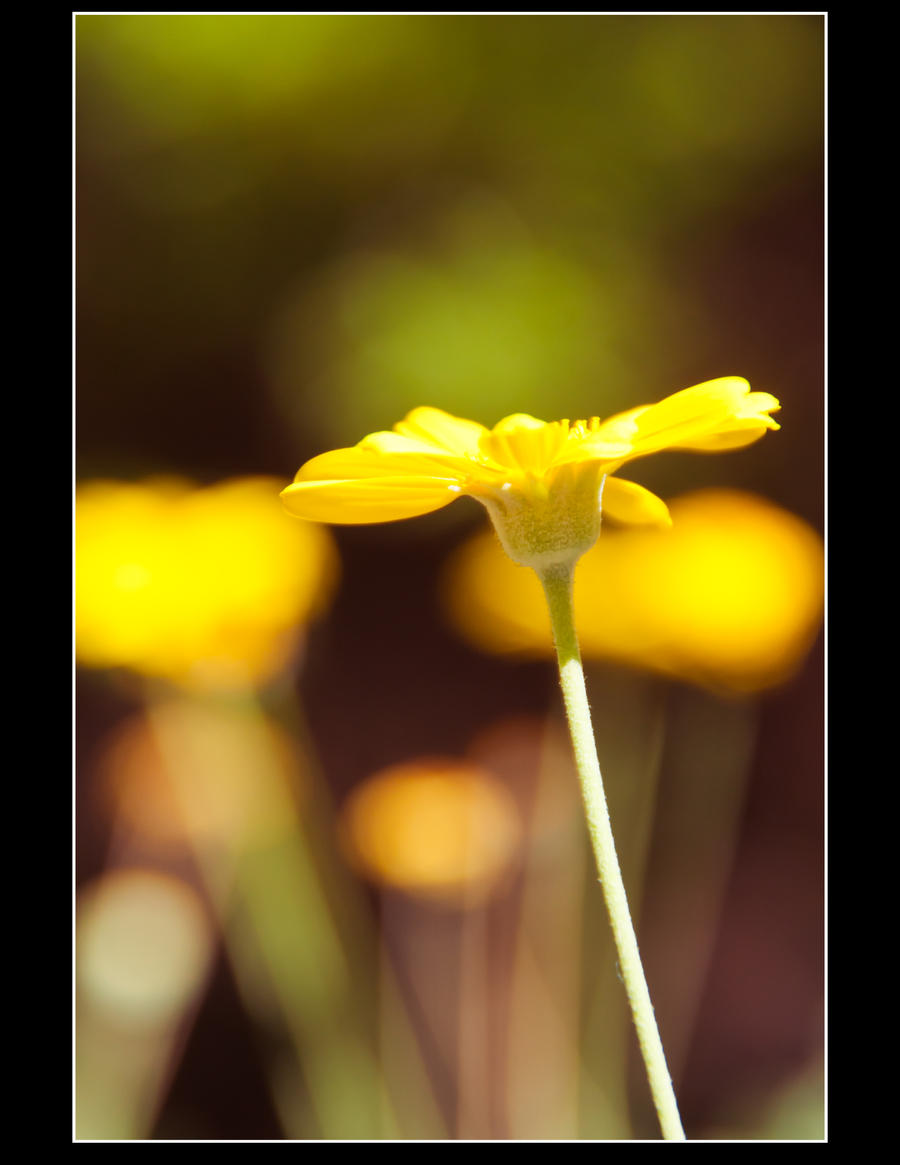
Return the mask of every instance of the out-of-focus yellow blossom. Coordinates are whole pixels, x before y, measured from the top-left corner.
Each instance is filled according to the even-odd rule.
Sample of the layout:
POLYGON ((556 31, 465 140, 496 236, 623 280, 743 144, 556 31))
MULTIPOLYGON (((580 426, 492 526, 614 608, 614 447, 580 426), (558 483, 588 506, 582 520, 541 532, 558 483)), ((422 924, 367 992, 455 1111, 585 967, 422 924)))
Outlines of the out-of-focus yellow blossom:
POLYGON ((491 429, 428 407, 416 408, 391 431, 370 434, 354 447, 321 454, 305 464, 282 494, 287 510, 302 518, 337 523, 372 523, 407 518, 439 509, 466 493, 486 505, 509 556, 538 569, 574 561, 594 543, 599 533, 601 496, 603 512, 627 524, 670 524, 666 504, 643 487, 613 476, 626 462, 667 448, 709 452, 738 448, 779 427, 769 414, 781 406, 771 394, 756 392, 740 377, 725 377, 683 390, 654 405, 638 407, 604 420, 544 422, 525 414, 509 415, 491 429))
POLYGON ((479 905, 501 884, 520 848, 522 829, 518 806, 509 791, 480 767, 462 761, 427 758, 384 769, 357 786, 344 803, 341 813, 341 836, 348 858, 373 881, 418 897, 465 905, 479 905))
POLYGON ((272 493, 281 483, 269 478, 242 478, 200 489, 182 480, 161 479, 132 484, 100 480, 84 484, 76 493, 76 652, 79 662, 96 667, 123 667, 198 688, 243 687, 264 682, 286 664, 295 649, 299 630, 328 600, 337 577, 337 556, 330 534, 321 527, 287 522, 280 508, 272 505, 272 493))
MULTIPOLYGON (((807 523, 760 497, 740 491, 712 489, 685 494, 671 503, 672 530, 608 529, 578 565, 575 583, 576 623, 584 656, 611 660, 680 677, 706 685, 749 693, 786 680, 808 652, 822 616, 824 556, 821 538, 807 523)), ((445 609, 454 625, 478 648, 499 653, 551 654, 553 646, 543 593, 535 573, 512 564, 488 530, 466 542, 448 563, 442 590, 445 609)))

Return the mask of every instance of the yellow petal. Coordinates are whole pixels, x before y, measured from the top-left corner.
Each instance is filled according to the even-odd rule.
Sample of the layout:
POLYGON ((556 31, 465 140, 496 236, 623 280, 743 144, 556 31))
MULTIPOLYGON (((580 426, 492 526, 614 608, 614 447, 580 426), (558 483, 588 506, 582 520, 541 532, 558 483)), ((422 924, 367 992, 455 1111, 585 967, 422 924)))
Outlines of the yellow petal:
POLYGON ((383 472, 414 473, 432 472, 440 476, 454 475, 470 466, 470 459, 463 454, 445 450, 429 441, 419 440, 394 431, 383 431, 369 435, 360 442, 358 448, 377 453, 383 467, 383 472))
POLYGON ((748 381, 738 377, 723 377, 675 393, 657 404, 632 410, 609 419, 600 428, 599 435, 607 439, 631 441, 633 449, 628 458, 641 456, 663 449, 676 447, 693 448, 719 433, 728 433, 744 427, 734 422, 753 421, 766 427, 773 427, 766 414, 780 407, 776 399, 768 393, 752 393, 748 381))
POLYGON ((493 427, 492 432, 506 434, 523 430, 539 430, 548 423, 528 414, 519 413, 510 415, 502 419, 493 427))
MULTIPOLYGON (((295 475, 295 482, 342 480, 354 478, 417 477, 431 476, 458 479, 457 469, 465 469, 468 463, 463 459, 436 456, 433 449, 426 448, 424 452, 410 443, 398 448, 368 446, 369 437, 364 442, 354 447, 326 452, 306 462, 295 475)), ((373 437, 389 437, 401 440, 396 434, 373 434, 373 437)))
POLYGON ((558 422, 544 422, 527 414, 513 414, 501 420, 481 441, 481 451, 502 466, 519 469, 535 475, 541 475, 551 466, 566 445, 566 429, 558 422))
POLYGON ((409 475, 398 477, 360 477, 344 480, 298 481, 280 493, 286 509, 294 515, 308 520, 338 524, 368 524, 408 518, 431 512, 449 504, 461 495, 461 487, 456 479, 409 475))
POLYGON ((561 465, 573 462, 604 461, 616 461, 630 454, 632 447, 629 441, 610 439, 608 435, 602 434, 591 434, 576 441, 570 440, 555 459, 554 464, 561 465))
POLYGON ((613 416, 603 421, 596 432, 592 436, 592 440, 598 440, 630 446, 638 431, 637 426, 637 418, 654 406, 639 406, 613 416))
POLYGON ((779 425, 768 417, 763 420, 754 419, 735 422, 734 427, 727 430, 722 430, 707 437, 680 443, 676 448, 701 452, 719 452, 739 448, 753 443, 763 436, 766 431, 780 429, 779 425))
POLYGON ((412 410, 403 421, 394 426, 397 433, 410 438, 431 443, 444 450, 459 454, 477 453, 481 438, 489 430, 476 422, 454 416, 436 408, 423 406, 412 410))
POLYGON ((672 522, 667 506, 662 500, 650 491, 635 483, 615 477, 607 477, 603 487, 601 505, 603 515, 621 523, 647 525, 671 526, 672 522))

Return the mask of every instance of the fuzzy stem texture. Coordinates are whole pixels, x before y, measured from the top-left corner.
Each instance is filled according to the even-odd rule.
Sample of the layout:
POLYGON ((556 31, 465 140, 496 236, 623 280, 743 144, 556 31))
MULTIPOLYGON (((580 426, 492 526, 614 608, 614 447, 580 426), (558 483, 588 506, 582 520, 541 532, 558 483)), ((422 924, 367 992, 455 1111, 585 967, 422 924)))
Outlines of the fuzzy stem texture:
POLYGON ((619 967, 629 1002, 653 1098, 664 1140, 686 1141, 643 969, 616 851, 597 754, 574 620, 573 597, 573 567, 567 564, 538 572, 546 595, 557 653, 562 691, 583 797, 589 831, 618 954, 619 967))

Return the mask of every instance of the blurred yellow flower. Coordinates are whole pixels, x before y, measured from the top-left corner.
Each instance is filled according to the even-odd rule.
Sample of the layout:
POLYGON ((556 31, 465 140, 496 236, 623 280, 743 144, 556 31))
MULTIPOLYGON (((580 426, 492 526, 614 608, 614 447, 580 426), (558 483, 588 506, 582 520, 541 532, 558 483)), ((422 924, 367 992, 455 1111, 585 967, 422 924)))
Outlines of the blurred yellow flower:
POLYGON ((639 407, 605 420, 544 422, 525 414, 509 415, 491 429, 429 407, 416 408, 390 432, 374 432, 353 447, 325 453, 307 462, 282 494, 287 510, 302 518, 335 523, 371 523, 407 518, 437 510, 465 493, 487 506, 507 553, 517 561, 540 568, 575 559, 597 540, 600 523, 600 490, 603 512, 627 524, 670 524, 666 504, 643 487, 613 476, 628 461, 668 448, 713 452, 740 447, 779 427, 768 415, 780 407, 773 395, 753 391, 743 378, 725 377, 683 390, 654 405, 639 407))
POLYGON ((76 654, 80 662, 93 667, 122 667, 196 687, 246 687, 270 679, 289 661, 303 624, 323 607, 334 588, 338 560, 330 534, 319 526, 290 523, 272 502, 272 493, 281 483, 269 478, 242 478, 200 489, 182 480, 161 479, 132 484, 102 480, 85 483, 76 494, 76 654))
POLYGON ((507 788, 480 767, 460 760, 425 758, 381 770, 356 787, 344 803, 341 813, 341 838, 349 859, 373 881, 428 899, 463 905, 478 905, 500 886, 520 848, 522 832, 521 818, 515 801, 507 788))
MULTIPOLYGON (((581 560, 576 573, 575 606, 579 638, 585 657, 603 658, 735 691, 753 692, 786 680, 806 655, 822 616, 824 557, 820 536, 800 519, 760 497, 742 491, 710 489, 687 494, 671 502, 672 530, 663 532, 647 529, 609 530, 581 560)), ((442 588, 443 605, 452 623, 470 641, 483 650, 501 653, 552 654, 553 645, 544 597, 536 575, 511 563, 488 530, 465 543, 448 562, 442 588)))

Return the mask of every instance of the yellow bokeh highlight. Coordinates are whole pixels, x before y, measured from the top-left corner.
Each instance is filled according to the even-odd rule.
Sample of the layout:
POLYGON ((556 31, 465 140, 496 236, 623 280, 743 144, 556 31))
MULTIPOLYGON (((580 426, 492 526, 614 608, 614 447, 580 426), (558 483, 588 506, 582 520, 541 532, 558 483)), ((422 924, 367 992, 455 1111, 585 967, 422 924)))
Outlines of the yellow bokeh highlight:
POLYGON ((506 787, 480 767, 462 761, 426 758, 384 769, 357 786, 344 803, 341 814, 341 840, 349 859, 372 881, 426 899, 461 905, 479 905, 501 886, 521 846, 522 826, 516 802, 506 787))
POLYGON ((247 688, 264 682, 289 663, 303 625, 326 605, 337 579, 337 555, 330 533, 317 525, 293 522, 284 515, 277 495, 284 483, 268 477, 231 479, 203 489, 178 479, 154 479, 139 483, 92 481, 79 488, 76 495, 76 654, 80 663, 95 667, 122 667, 197 688, 247 688))
MULTIPOLYGON (((741 692, 761 690, 787 680, 808 652, 821 621, 824 592, 824 552, 820 536, 804 521, 759 496, 736 490, 706 489, 684 495, 669 504, 673 524, 671 530, 605 527, 595 546, 583 557, 576 570, 575 593, 576 620, 583 654, 682 678, 707 686, 741 692)), ((492 532, 486 530, 465 543, 448 562, 442 586, 444 608, 455 627, 478 648, 494 653, 551 654, 552 642, 544 597, 536 575, 507 558, 492 532)))

